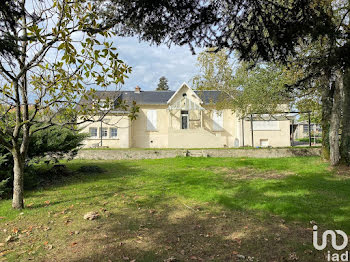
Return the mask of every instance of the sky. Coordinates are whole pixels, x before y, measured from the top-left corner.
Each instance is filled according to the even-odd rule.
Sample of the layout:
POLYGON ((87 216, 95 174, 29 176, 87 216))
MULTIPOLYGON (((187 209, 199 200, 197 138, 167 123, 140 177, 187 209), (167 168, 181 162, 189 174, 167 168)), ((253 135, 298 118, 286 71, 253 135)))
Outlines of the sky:
MULTIPOLYGON (((198 68, 196 65, 196 55, 193 55, 188 46, 173 46, 169 49, 166 45, 162 45, 158 46, 154 45, 150 46, 150 43, 146 42, 141 42, 135 37, 115 37, 113 41, 119 55, 119 58, 132 67, 132 72, 122 88, 124 90, 134 90, 136 85, 140 86, 142 90, 155 90, 161 76, 165 76, 168 80, 170 90, 175 90, 184 82, 193 85, 191 80, 198 72, 198 68)), ((199 48, 196 53, 200 52, 199 48)))

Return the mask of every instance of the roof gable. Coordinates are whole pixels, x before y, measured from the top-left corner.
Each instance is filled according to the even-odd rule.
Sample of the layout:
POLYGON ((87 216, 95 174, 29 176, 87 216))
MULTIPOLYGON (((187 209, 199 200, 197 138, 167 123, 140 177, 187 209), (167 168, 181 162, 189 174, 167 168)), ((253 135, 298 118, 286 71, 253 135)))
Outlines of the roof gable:
POLYGON ((167 102, 167 104, 170 104, 180 92, 182 92, 186 93, 187 96, 193 95, 195 97, 201 102, 199 103, 203 103, 203 101, 189 86, 184 82, 178 89, 171 97, 167 102))

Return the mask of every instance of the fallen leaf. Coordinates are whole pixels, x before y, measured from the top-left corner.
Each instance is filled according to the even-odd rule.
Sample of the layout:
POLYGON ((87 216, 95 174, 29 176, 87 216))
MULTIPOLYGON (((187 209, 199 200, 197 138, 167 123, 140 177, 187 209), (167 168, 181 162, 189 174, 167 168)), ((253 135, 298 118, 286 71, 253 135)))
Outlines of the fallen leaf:
POLYGON ((50 204, 50 201, 48 200, 44 202, 47 206, 48 205, 50 204))
POLYGON ((99 218, 99 213, 97 212, 92 212, 94 211, 90 212, 89 212, 84 215, 84 219, 87 220, 94 220, 98 218, 99 218))
POLYGON ((73 242, 71 245, 71 247, 73 247, 77 245, 78 243, 77 242, 73 242))
POLYGON ((179 261, 174 257, 173 256, 171 257, 162 261, 166 262, 174 262, 179 261))
POLYGON ((5 242, 7 243, 12 242, 18 239, 17 237, 10 235, 6 238, 5 242))
POLYGON ((4 256, 5 255, 10 252, 12 252, 10 250, 7 250, 0 252, 0 257, 4 256))

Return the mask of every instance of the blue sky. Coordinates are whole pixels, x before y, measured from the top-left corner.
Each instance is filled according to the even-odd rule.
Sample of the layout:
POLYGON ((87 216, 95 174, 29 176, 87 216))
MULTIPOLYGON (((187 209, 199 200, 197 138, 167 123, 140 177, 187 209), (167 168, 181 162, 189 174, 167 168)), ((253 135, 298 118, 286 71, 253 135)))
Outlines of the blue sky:
MULTIPOLYGON (((119 37, 115 37, 113 41, 120 58, 130 66, 131 66, 133 70, 122 89, 125 90, 133 90, 136 85, 140 86, 142 90, 152 90, 156 89, 160 77, 165 76, 169 81, 169 86, 171 90, 176 90, 184 81, 191 85, 191 78, 198 73, 198 68, 196 65, 196 55, 193 56, 188 46, 173 46, 169 49, 166 45, 162 45, 158 46, 154 45, 150 46, 150 43, 146 42, 141 42, 135 37, 129 37, 125 38, 119 37)), ((196 52, 200 52, 199 48, 196 52)))

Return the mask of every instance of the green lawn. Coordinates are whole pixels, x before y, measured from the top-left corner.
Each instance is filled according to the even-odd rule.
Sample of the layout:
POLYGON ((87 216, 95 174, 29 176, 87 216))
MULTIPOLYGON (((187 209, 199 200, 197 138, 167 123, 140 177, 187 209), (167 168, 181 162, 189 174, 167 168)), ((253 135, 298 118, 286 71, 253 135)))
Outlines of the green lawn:
POLYGON ((65 164, 74 171, 83 165, 98 165, 106 171, 101 174, 80 174, 65 179, 48 188, 27 192, 25 196, 27 208, 21 212, 12 210, 9 201, 0 201, 0 260, 18 261, 32 259, 36 261, 133 261, 162 261, 173 256, 180 261, 234 261, 239 258, 237 254, 251 257, 251 261, 292 261, 297 257, 301 261, 324 261, 323 253, 312 248, 312 231, 310 221, 318 223, 320 230, 340 229, 350 233, 350 202, 349 198, 350 174, 348 170, 331 170, 327 164, 314 157, 282 158, 278 159, 180 158, 168 159, 125 161, 72 161, 65 164), (83 215, 90 210, 99 212, 100 218, 93 221, 84 220, 83 215), (2 244, 10 234, 20 238, 8 244, 2 244))

